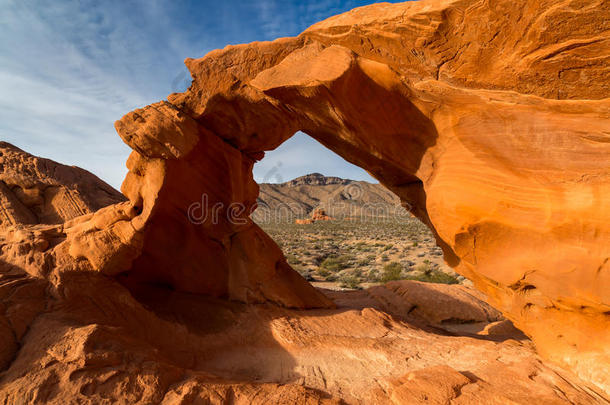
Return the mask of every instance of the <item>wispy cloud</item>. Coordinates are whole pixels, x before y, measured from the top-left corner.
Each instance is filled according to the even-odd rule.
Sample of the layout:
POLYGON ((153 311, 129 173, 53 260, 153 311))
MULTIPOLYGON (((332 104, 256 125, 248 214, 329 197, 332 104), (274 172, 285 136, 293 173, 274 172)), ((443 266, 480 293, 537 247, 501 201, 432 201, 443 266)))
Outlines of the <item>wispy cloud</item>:
POLYGON ((266 157, 254 166, 254 178, 258 182, 280 183, 310 173, 317 172, 329 176, 335 176, 357 180, 363 180, 376 183, 377 181, 364 170, 348 162, 312 138, 302 132, 298 133, 274 150, 266 153, 266 157))
MULTIPOLYGON (((306 2, 265 0, 258 2, 244 2, 233 0, 217 2, 141 0, 125 1, 112 0, 105 2, 70 0, 51 2, 40 0, 0 0, 0 139, 10 142, 32 153, 86 168, 116 187, 120 185, 126 171, 124 166, 129 150, 114 131, 113 122, 131 110, 165 98, 168 94, 184 87, 187 76, 183 61, 184 57, 199 57, 211 50, 229 44, 271 39, 280 36, 295 35, 316 21, 366 2, 327 0, 306 2)), ((334 165, 341 169, 343 163, 338 159, 334 165)))

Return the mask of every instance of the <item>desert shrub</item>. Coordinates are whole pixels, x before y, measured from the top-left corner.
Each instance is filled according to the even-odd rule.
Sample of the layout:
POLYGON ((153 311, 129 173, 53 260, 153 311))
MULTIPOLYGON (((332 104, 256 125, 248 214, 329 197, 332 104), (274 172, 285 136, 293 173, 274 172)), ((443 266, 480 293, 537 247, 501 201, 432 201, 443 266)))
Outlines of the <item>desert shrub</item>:
POLYGON ((430 268, 429 264, 424 262, 425 263, 421 263, 416 266, 415 265, 414 271, 424 274, 429 272, 432 271, 431 266, 430 268))
POLYGON ((308 269, 302 266, 296 265, 297 266, 292 266, 294 270, 295 270, 308 281, 316 281, 314 280, 312 272, 308 269))
POLYGON ((321 267, 318 267, 317 272, 319 275, 325 278, 329 276, 330 274, 331 273, 327 270, 321 267))
POLYGON ((292 265, 297 265, 302 263, 302 261, 297 257, 294 255, 290 254, 288 255, 287 256, 287 262, 292 265))
POLYGON ((381 281, 386 282, 394 280, 398 280, 402 279, 402 265, 396 262, 392 262, 387 264, 383 268, 383 272, 381 277, 381 281))
POLYGON ((393 245, 391 244, 386 245, 383 249, 383 251, 387 251, 393 248, 393 245))
POLYGON ((431 269, 419 275, 408 276, 406 279, 432 283, 453 284, 458 284, 459 280, 454 276, 450 274, 435 269, 431 269))
POLYGON ((417 247, 418 246, 418 242, 416 241, 415 240, 412 244, 413 247, 417 247))
POLYGON ((372 271, 369 271, 366 277, 366 279, 370 282, 379 282, 381 279, 378 271, 374 270, 370 270, 372 271))
POLYGON ((357 289, 360 288, 360 281, 357 276, 351 275, 345 275, 340 278, 339 281, 341 281, 340 287, 345 288, 357 289))
POLYGON ((325 258, 319 266, 331 272, 337 272, 346 268, 349 260, 348 256, 342 255, 344 256, 333 256, 325 258))

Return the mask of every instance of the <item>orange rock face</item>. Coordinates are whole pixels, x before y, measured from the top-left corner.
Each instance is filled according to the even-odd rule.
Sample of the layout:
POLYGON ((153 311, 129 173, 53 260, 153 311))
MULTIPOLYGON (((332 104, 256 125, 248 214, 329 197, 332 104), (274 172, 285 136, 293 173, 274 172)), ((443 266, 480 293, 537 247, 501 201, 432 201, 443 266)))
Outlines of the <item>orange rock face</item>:
MULTIPOLYGON (((445 253, 445 259, 487 296, 490 303, 533 339, 539 352, 610 392, 610 88, 610 6, 602 1, 529 2, 524 0, 501 0, 488 4, 470 0, 430 1, 366 6, 314 25, 298 37, 229 47, 186 62, 194 80, 188 91, 126 115, 115 126, 120 136, 133 150, 122 190, 129 200, 55 227, 14 229, 4 235, 2 260, 20 268, 20 276, 51 282, 55 299, 77 312, 88 305, 109 306, 90 310, 102 317, 98 327, 81 326, 78 332, 55 328, 57 348, 46 352, 20 352, 12 377, 16 382, 27 365, 66 367, 55 375, 41 371, 39 384, 53 384, 57 375, 76 372, 91 363, 127 366, 133 360, 108 356, 88 342, 103 341, 113 328, 124 328, 126 339, 107 343, 117 353, 132 347, 141 367, 163 367, 163 371, 138 368, 132 372, 164 376, 138 395, 156 402, 159 392, 194 393, 198 380, 213 375, 234 381, 235 374, 196 366, 214 356, 214 351, 193 355, 158 346, 167 325, 158 319, 190 316, 171 314, 146 315, 113 278, 128 286, 151 284, 169 286, 178 291, 253 303, 271 302, 293 308, 330 308, 335 304, 291 269, 278 246, 248 217, 255 207, 258 188, 252 177, 253 164, 300 129, 352 163, 364 168, 402 199, 434 232, 445 253), (121 305, 134 306, 133 321, 156 326, 148 332, 135 331, 127 321, 103 318, 115 312, 130 316, 121 305), (105 291, 89 289, 94 305, 82 298, 80 289, 98 276, 105 291), (210 373, 188 375, 180 387, 175 384, 184 368, 210 373), (67 341, 73 341, 79 355, 68 359, 67 341)), ((449 369, 429 361, 418 364, 421 371, 394 369, 394 380, 375 396, 372 384, 365 393, 349 393, 351 400, 399 403, 437 389, 436 403, 448 403, 472 381, 478 381, 459 401, 485 402, 483 380, 460 372, 464 360, 449 369)), ((321 332, 319 323, 306 317, 301 323, 269 332, 293 352, 306 336, 343 336, 343 331, 321 332)), ((344 318, 341 328, 365 327, 367 340, 393 333, 381 316, 362 310, 361 318, 344 318)), ((563 393, 565 385, 533 363, 510 371, 518 381, 552 381, 563 393)), ((325 383, 308 381, 306 386, 341 394, 355 380, 335 378, 331 388, 325 383)), ((104 375, 101 367, 96 385, 83 380, 82 391, 100 392, 101 381, 128 381, 128 374, 104 375)), ((185 322, 184 347, 198 350, 196 323, 185 322)), ((407 350, 398 343, 383 356, 370 356, 379 368, 386 367, 385 359, 407 350)), ((585 391, 571 392, 567 397, 580 404, 602 399, 585 391)), ((304 390, 290 393, 314 401, 333 400, 304 390)), ((556 391, 541 389, 541 401, 554 402, 556 391)), ((314 363, 304 365, 308 376, 318 375, 314 363)), ((261 381, 288 381, 263 374, 261 381)), ((240 367, 228 361, 225 371, 240 367)), ((494 377, 500 386, 507 375, 494 377)), ((273 390, 271 386, 257 386, 256 390, 273 390)), ((515 392, 514 402, 526 401, 515 392)), ((239 395, 255 388, 241 387, 239 395)))
MULTIPOLYGON (((196 292, 243 297, 231 287, 231 272, 238 268, 249 277, 269 278, 264 269, 247 270, 264 255, 271 268, 283 262, 277 248, 244 253, 241 240, 262 240, 262 231, 246 219, 258 190, 250 175, 253 162, 301 129, 349 161, 364 168, 414 208, 414 213, 433 228, 450 264, 473 281, 489 300, 534 339, 543 354, 571 367, 587 378, 608 388, 610 284, 610 229, 608 225, 610 201, 609 80, 608 28, 610 13, 606 2, 581 5, 502 1, 491 6, 469 1, 427 2, 364 7, 314 25, 298 37, 231 47, 186 62, 194 80, 188 92, 169 96, 168 101, 130 113, 117 123, 117 131, 134 150, 132 169, 122 188, 132 202, 143 205, 143 214, 136 219, 147 229, 141 255, 132 271, 151 279, 196 292), (220 202, 225 210, 233 201, 244 205, 243 225, 227 219, 224 210, 218 224, 204 224, 196 231, 184 214, 205 193, 211 206, 220 202), (169 244, 186 262, 169 266, 161 248, 169 244)), ((298 297, 276 299, 286 305, 325 305, 324 300, 298 297)), ((293 289, 311 298, 316 295, 301 284, 293 289)), ((264 300, 271 290, 254 294, 264 300)))

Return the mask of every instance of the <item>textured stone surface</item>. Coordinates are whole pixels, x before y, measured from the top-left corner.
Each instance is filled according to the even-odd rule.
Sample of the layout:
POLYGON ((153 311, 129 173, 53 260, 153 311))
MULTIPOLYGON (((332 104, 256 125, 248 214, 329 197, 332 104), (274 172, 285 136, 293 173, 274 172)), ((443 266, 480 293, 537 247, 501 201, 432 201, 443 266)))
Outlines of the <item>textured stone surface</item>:
MULTIPOLYGON (((0 288, 0 322, 11 322, 13 330, 0 326, 0 331, 14 333, 14 337, 2 337, 3 361, 0 377, 0 400, 4 403, 41 403, 130 404, 134 403, 191 404, 205 403, 218 404, 405 404, 453 403, 464 404, 546 403, 553 404, 607 404, 602 395, 569 372, 543 362, 536 354, 530 340, 505 335, 500 338, 449 333, 382 310, 383 303, 367 292, 335 292, 330 296, 338 302, 338 309, 292 310, 269 304, 248 305, 141 284, 125 284, 96 272, 66 271, 56 274, 59 279, 56 286, 8 271, 1 267, 0 288)), ((451 285, 444 303, 452 304, 451 285)))
POLYGON ((58 224, 79 216, 96 211, 105 206, 124 201, 125 197, 94 175, 80 168, 66 166, 50 160, 33 156, 6 142, 0 142, 0 227, 22 224, 58 224))
MULTIPOLYGON (((121 136, 152 169, 134 169, 123 186, 131 201, 144 201, 148 235, 155 235, 170 224, 176 236, 195 232, 183 216, 189 204, 207 193, 211 204, 239 202, 251 208, 257 191, 251 176, 252 162, 301 129, 351 162, 364 168, 414 208, 413 212, 433 228, 449 262, 489 297, 491 303, 534 339, 543 354, 570 367, 601 386, 608 387, 610 284, 609 180, 610 129, 608 29, 610 13, 607 2, 521 2, 431 1, 364 7, 314 25, 298 37, 229 47, 186 62, 194 80, 188 92, 171 95, 167 100, 187 117, 176 121, 177 133, 196 125, 200 141, 194 146, 180 136, 168 141, 179 153, 162 152, 154 140, 166 137, 146 130, 154 118, 163 129, 171 115, 155 118, 160 110, 155 105, 125 116, 116 126, 121 136), (144 185, 158 189, 154 197, 136 190, 144 185), (181 218, 160 217, 169 205, 181 218), (135 118, 147 116, 146 127, 135 118)), ((256 227, 227 221, 223 211, 220 223, 201 232, 209 250, 203 254, 214 264, 199 268, 191 261, 177 267, 142 265, 149 278, 166 282, 192 291, 242 297, 243 293, 227 292, 224 280, 234 270, 226 264, 237 253, 226 240, 256 227), (207 274, 220 286, 194 282, 186 273, 207 274)), ((198 256, 189 243, 163 236, 144 242, 144 251, 159 252, 162 244, 181 241, 175 248, 184 257, 198 256)), ((315 306, 325 303, 300 296, 278 300, 287 306, 306 301, 315 306)), ((300 285, 297 290, 312 297, 316 295, 300 285)), ((268 253, 280 261, 279 253, 268 253)))
POLYGON ((46 313, 24 317, 23 324, 31 323, 23 341, 3 329, 5 365, 17 354, 2 378, 5 399, 62 400, 69 397, 157 402, 171 395, 248 401, 262 393, 274 392, 282 401, 346 399, 350 402, 424 401, 428 395, 436 402, 531 403, 603 403, 602 395, 574 376, 541 363, 529 347, 479 338, 435 335, 397 321, 376 309, 332 309, 333 303, 289 267, 280 249, 249 217, 259 190, 252 176, 252 164, 301 129, 349 161, 364 168, 391 190, 433 229, 447 261, 487 296, 490 303, 533 339, 539 352, 608 392, 610 388, 610 226, 610 88, 610 5, 605 1, 430 1, 364 7, 316 24, 298 37, 229 47, 186 62, 194 80, 188 91, 126 115, 115 125, 120 136, 134 151, 127 162, 129 171, 121 190, 130 200, 56 226, 15 227, 2 234, 2 261, 48 284, 45 291, 46 313), (219 304, 196 304, 203 294, 252 304, 270 302, 293 308, 327 308, 303 312, 261 305, 228 310, 214 323, 219 304), (147 291, 149 310, 116 280, 136 291, 148 282, 173 288, 180 305, 166 309, 162 291, 147 291), (198 380, 217 383, 200 388, 198 380))
POLYGON ((384 285, 369 288, 368 292, 378 301, 383 302, 383 307, 387 312, 421 319, 429 324, 441 325, 447 323, 475 323, 482 322, 487 323, 501 320, 501 314, 492 307, 482 301, 483 297, 475 291, 464 286, 441 284, 426 283, 415 281, 394 281, 384 285))

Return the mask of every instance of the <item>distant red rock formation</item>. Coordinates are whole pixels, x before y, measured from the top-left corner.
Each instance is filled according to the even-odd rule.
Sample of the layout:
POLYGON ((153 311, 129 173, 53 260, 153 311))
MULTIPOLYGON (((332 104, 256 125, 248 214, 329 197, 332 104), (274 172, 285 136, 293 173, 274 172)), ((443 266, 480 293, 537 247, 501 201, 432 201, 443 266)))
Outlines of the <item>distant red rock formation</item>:
POLYGON ((323 208, 316 208, 312 213, 311 218, 303 219, 296 219, 295 222, 297 224, 310 224, 319 221, 327 221, 335 219, 329 216, 328 216, 323 208))

